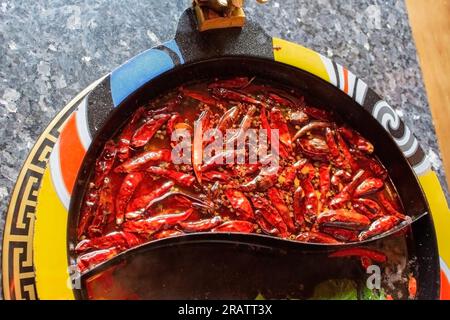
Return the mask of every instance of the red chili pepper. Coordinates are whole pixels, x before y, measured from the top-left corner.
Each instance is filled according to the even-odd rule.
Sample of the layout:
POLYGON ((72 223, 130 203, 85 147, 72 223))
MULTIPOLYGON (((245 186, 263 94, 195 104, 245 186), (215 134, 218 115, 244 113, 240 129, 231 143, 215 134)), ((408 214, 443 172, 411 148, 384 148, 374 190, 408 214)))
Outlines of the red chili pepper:
POLYGON ((295 190, 293 200, 293 208, 295 221, 298 226, 302 226, 305 222, 304 215, 304 206, 303 202, 304 198, 304 192, 303 188, 300 186, 295 190))
POLYGON ((273 187, 268 190, 268 194, 269 198, 272 203, 272 204, 278 212, 287 226, 290 232, 294 232, 295 228, 293 220, 291 216, 290 215, 290 211, 283 198, 283 192, 274 187, 273 187))
POLYGON ((178 230, 168 229, 170 230, 163 230, 156 233, 151 237, 156 240, 166 238, 183 235, 183 232, 178 230))
POLYGON ((235 78, 223 80, 219 80, 215 81, 208 85, 208 88, 221 88, 234 89, 238 89, 242 88, 246 86, 250 83, 250 80, 246 77, 237 77, 235 78))
POLYGON ((195 175, 199 183, 203 182, 202 181, 202 174, 201 167, 203 160, 203 133, 209 129, 211 123, 210 114, 209 110, 206 110, 201 113, 199 117, 195 123, 194 135, 192 149, 192 164, 195 175))
POLYGON ((134 233, 143 233, 151 235, 158 231, 164 227, 169 228, 174 226, 180 222, 185 220, 189 218, 192 213, 195 210, 191 208, 183 212, 177 213, 164 214, 155 216, 145 219, 133 221, 126 221, 123 225, 123 230, 134 233))
POLYGON ((171 151, 167 149, 162 149, 157 151, 146 151, 139 154, 116 167, 115 166, 114 172, 119 173, 126 173, 140 170, 144 167, 149 164, 153 164, 165 161, 170 161, 171 157, 171 151))
POLYGON ((235 91, 223 88, 215 88, 211 90, 214 97, 218 97, 224 99, 228 99, 232 101, 235 101, 247 103, 258 105, 262 105, 262 102, 242 93, 235 91))
POLYGON ((328 256, 331 257, 367 257, 369 258, 375 262, 379 263, 383 263, 387 261, 387 258, 385 254, 381 252, 371 249, 364 248, 358 247, 359 248, 354 248, 342 249, 335 252, 334 252, 328 256))
POLYGON ((283 220, 281 216, 278 212, 272 205, 269 200, 255 194, 252 198, 252 203, 255 208, 260 210, 261 214, 271 225, 279 230, 281 235, 286 235, 288 232, 288 228, 286 224, 283 220))
POLYGON ((370 259, 370 258, 366 256, 362 256, 360 259, 362 267, 363 267, 365 271, 366 270, 372 265, 373 265, 372 259, 370 259))
POLYGON ((268 141, 271 141, 271 127, 268 120, 267 116, 267 112, 265 106, 263 105, 260 110, 260 117, 261 125, 262 129, 266 130, 267 137, 268 141))
POLYGON ((173 170, 165 169, 158 167, 153 166, 146 168, 146 171, 152 174, 163 177, 167 178, 172 179, 178 184, 188 187, 192 185, 195 181, 195 177, 194 176, 187 173, 179 172, 173 170))
POLYGON ((130 121, 124 128, 119 136, 117 148, 117 156, 122 162, 128 159, 130 155, 130 145, 132 137, 136 128, 135 127, 137 123, 145 112, 145 108, 140 107, 132 116, 130 121))
POLYGON ((146 122, 134 132, 131 142, 131 145, 136 148, 141 147, 147 144, 161 127, 171 116, 167 114, 163 114, 154 117, 156 118, 151 119, 146 122))
POLYGON ((234 232, 245 233, 249 233, 253 232, 255 227, 253 223, 246 221, 234 220, 232 221, 227 221, 211 230, 213 231, 211 232, 234 232))
POLYGON ((127 207, 127 212, 141 211, 144 212, 155 199, 160 197, 169 192, 174 185, 174 181, 168 180, 170 181, 166 181, 160 185, 156 186, 152 191, 146 194, 136 197, 131 201, 129 203, 127 207))
POLYGON ((347 127, 339 127, 338 131, 346 140, 356 148, 361 151, 365 152, 369 154, 373 153, 374 149, 373 145, 354 130, 347 127))
POLYGON ((211 171, 205 172, 203 174, 203 180, 208 182, 212 182, 218 180, 222 182, 227 182, 231 179, 230 175, 226 172, 214 171, 215 170, 211 171))
POLYGON ((324 233, 331 235, 332 237, 344 242, 353 242, 358 241, 358 231, 351 230, 333 227, 324 227, 320 230, 324 233))
POLYGON ((319 168, 319 181, 320 201, 324 204, 328 198, 330 190, 331 185, 330 178, 330 166, 326 164, 321 164, 319 168))
POLYGON ((217 104, 218 101, 213 97, 207 95, 199 91, 190 90, 188 89, 182 88, 181 90, 184 95, 185 96, 189 97, 195 100, 197 100, 205 104, 213 106, 217 104))
POLYGON ((136 173, 129 173, 124 179, 120 187, 116 200, 116 224, 120 225, 123 221, 125 212, 128 204, 134 192, 143 179, 145 174, 138 172, 136 173))
POLYGON ((221 224, 223 219, 219 216, 214 216, 216 217, 194 221, 184 221, 177 223, 184 232, 201 232, 208 231, 213 228, 221 224))
POLYGON ((273 129, 278 129, 279 133, 279 137, 280 141, 287 150, 285 150, 289 153, 292 152, 292 141, 288 126, 286 120, 283 115, 280 109, 279 109, 275 107, 270 111, 270 115, 271 127, 273 129))
POLYGON ((410 299, 415 299, 417 294, 417 281, 415 277, 411 275, 410 275, 408 283, 409 300, 410 299))
POLYGON ((303 110, 307 115, 313 118, 324 121, 328 121, 331 120, 331 114, 328 112, 324 110, 308 106, 309 107, 305 107, 303 110))
POLYGON ((117 149, 114 142, 111 140, 106 143, 102 152, 97 160, 95 164, 95 184, 98 188, 102 184, 106 176, 108 175, 112 168, 114 163, 117 152, 117 149))
POLYGON ((227 189, 224 193, 226 196, 232 207, 235 209, 238 216, 243 219, 248 220, 254 219, 254 212, 249 200, 247 198, 242 192, 234 189, 227 189))
POLYGON ((332 244, 338 244, 342 242, 340 242, 329 235, 318 232, 314 232, 311 231, 307 232, 301 232, 296 238, 297 241, 304 242, 313 243, 332 244))
POLYGON ((81 217, 79 221, 77 231, 77 236, 79 240, 86 232, 93 219, 96 212, 97 207, 99 198, 98 191, 95 187, 95 183, 90 183, 84 200, 80 215, 81 217))
POLYGON ((175 126, 183 121, 182 118, 179 113, 174 113, 167 122, 167 134, 169 138, 171 137, 174 130, 175 130, 175 126))

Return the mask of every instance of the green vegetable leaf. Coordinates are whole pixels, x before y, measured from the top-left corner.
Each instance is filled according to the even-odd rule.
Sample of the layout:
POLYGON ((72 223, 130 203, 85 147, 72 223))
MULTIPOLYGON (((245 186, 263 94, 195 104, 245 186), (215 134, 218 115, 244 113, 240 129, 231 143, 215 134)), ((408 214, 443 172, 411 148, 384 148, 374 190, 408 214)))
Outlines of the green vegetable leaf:
POLYGON ((357 300, 357 286, 355 282, 351 280, 345 279, 338 279, 334 280, 328 280, 323 282, 319 284, 315 287, 313 295, 309 300, 357 300))
POLYGON ((361 300, 386 300, 386 295, 383 289, 379 290, 373 289, 375 290, 371 290, 365 286, 361 293, 361 300))
POLYGON ((255 298, 254 300, 266 300, 266 298, 260 293, 258 293, 258 294, 255 298))

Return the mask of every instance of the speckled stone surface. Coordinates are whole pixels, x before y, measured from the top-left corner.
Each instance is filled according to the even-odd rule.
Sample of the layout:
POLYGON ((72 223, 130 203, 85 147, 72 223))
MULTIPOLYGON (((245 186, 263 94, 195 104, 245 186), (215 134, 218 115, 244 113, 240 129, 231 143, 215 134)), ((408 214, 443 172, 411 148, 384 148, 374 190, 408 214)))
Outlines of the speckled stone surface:
MULTIPOLYGON (((90 83, 141 51, 171 38, 175 31, 179 15, 190 4, 190 0, 169 1, 143 0, 24 0, 20 1, 0 0, 0 239, 9 196, 20 168, 35 140, 58 111, 77 93, 90 83)), ((412 37, 403 0, 356 0, 348 1, 326 0, 272 0, 262 7, 254 1, 247 0, 247 14, 259 22, 269 34, 305 45, 343 64, 364 80, 393 106, 401 117, 414 131, 443 183, 444 174, 412 37)))

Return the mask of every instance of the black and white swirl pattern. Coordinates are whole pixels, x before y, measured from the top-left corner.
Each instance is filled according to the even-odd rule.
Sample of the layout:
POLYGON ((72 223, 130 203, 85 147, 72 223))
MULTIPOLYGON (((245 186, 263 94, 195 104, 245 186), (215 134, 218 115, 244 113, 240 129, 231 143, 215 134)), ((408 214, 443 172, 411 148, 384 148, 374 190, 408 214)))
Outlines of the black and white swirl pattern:
POLYGON ((410 130, 401 120, 392 107, 389 106, 386 102, 381 100, 376 103, 373 108, 372 114, 383 127, 390 133, 401 150, 410 163, 417 175, 421 175, 430 169, 430 162, 426 157, 417 140, 410 130))

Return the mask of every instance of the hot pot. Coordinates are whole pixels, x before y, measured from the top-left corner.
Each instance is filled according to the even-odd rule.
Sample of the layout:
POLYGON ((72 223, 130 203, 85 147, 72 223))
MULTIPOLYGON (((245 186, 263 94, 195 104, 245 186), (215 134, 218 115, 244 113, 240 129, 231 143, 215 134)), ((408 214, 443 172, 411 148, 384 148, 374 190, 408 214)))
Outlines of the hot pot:
MULTIPOLYGON (((215 30, 200 34, 196 30, 195 19, 188 9, 181 17, 175 39, 141 54, 114 71, 88 96, 87 125, 93 139, 81 165, 70 202, 67 241, 70 264, 74 265, 76 257, 73 249, 76 242, 76 230, 81 204, 94 163, 104 144, 126 121, 137 108, 163 92, 188 82, 218 77, 249 76, 297 89, 317 105, 329 106, 351 126, 360 132, 374 144, 377 156, 386 167, 408 215, 415 217, 430 211, 426 199, 416 175, 428 169, 425 157, 415 138, 390 107, 361 80, 339 65, 307 49, 266 35, 257 24, 249 23, 242 29, 215 30)), ((116 290, 125 290, 132 297, 138 292, 140 298, 250 298, 256 292, 272 287, 274 297, 293 289, 279 284, 295 281, 312 284, 331 277, 364 278, 352 261, 339 261, 327 258, 328 253, 336 249, 314 244, 300 244, 261 235, 209 234, 188 235, 156 241, 122 253, 81 276, 81 288, 74 291, 77 298, 95 298, 103 280, 113 272, 118 273, 116 290), (197 270, 212 270, 222 264, 220 279, 212 277, 203 280, 204 273, 197 270), (266 283, 262 279, 263 275, 274 273, 281 275, 266 283), (284 271, 291 265, 303 266, 294 273, 284 271), (251 272, 244 266, 256 266, 251 272), (200 252, 209 259, 202 261, 200 252), (233 255, 235 262, 227 265, 233 255), (223 286, 224 279, 228 279, 228 285, 223 286), (250 274, 262 275, 255 279, 250 274), (327 267, 315 268, 317 264, 327 267), (274 266, 268 269, 267 264, 274 266)), ((372 241, 367 245, 379 248, 402 247, 409 269, 416 277, 419 284, 418 299, 436 299, 439 294, 439 264, 435 234, 431 215, 427 215, 413 224, 400 240, 389 237, 372 241)), ((112 290, 107 290, 106 298, 125 297, 112 290)))

